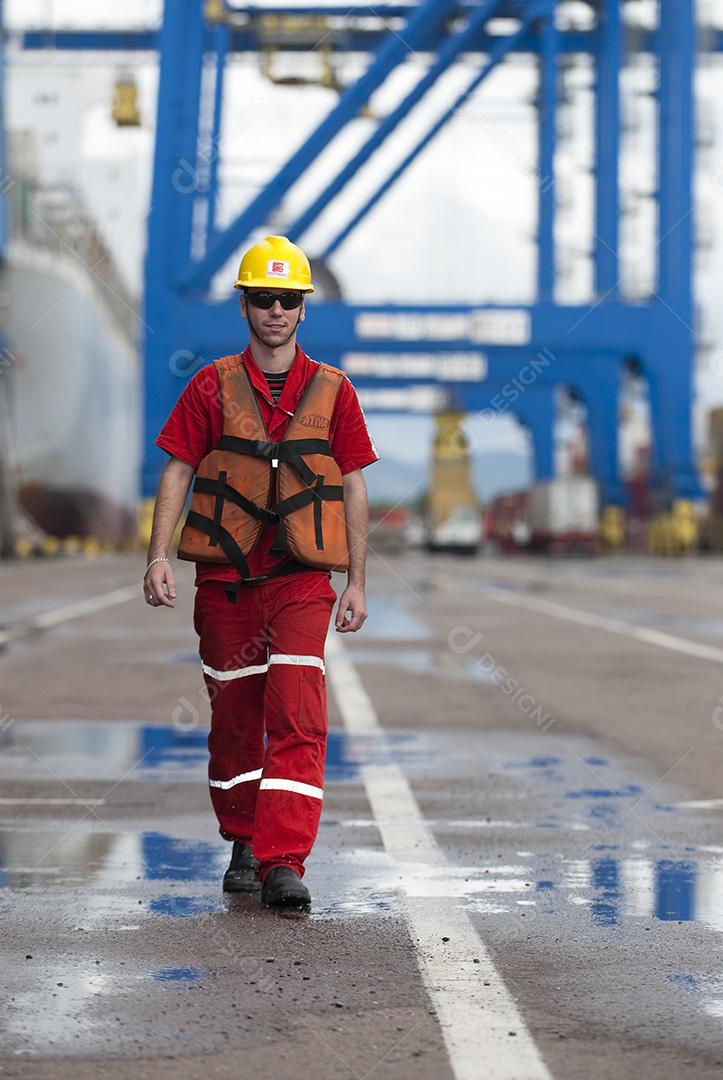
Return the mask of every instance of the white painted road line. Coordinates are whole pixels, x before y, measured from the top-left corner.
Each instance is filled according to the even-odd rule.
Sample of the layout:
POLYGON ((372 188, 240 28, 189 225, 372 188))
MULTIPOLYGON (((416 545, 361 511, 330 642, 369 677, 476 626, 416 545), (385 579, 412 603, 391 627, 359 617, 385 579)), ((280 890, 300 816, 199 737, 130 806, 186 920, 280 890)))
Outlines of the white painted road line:
POLYGON ((677 802, 673 804, 676 808, 693 809, 719 809, 723 808, 723 798, 712 798, 705 800, 697 800, 677 802))
POLYGON ((99 595, 43 613, 27 621, 0 631, 0 647, 29 635, 53 628, 58 625, 128 601, 137 596, 140 602, 141 594, 140 586, 134 584, 121 587, 99 595))
POLYGON ((0 805, 33 805, 42 806, 46 805, 51 806, 69 805, 76 806, 100 806, 105 804, 105 798, 93 799, 88 799, 65 797, 52 797, 48 798, 36 797, 0 797, 0 805))
MULTIPOLYGON (((439 1020, 454 1075, 458 1080, 550 1080, 550 1074, 513 1000, 482 941, 464 911, 447 899, 441 920, 438 898, 405 895, 405 910, 424 983, 439 1020)), ((411 878, 420 860, 441 874, 452 870, 424 819, 408 781, 396 763, 380 766, 363 766, 362 774, 367 796, 385 848, 402 876, 402 882, 411 878)), ((353 734, 371 734, 384 739, 384 732, 358 674, 338 637, 327 637, 328 677, 347 731, 353 734)))
POLYGON ((618 634, 653 645, 719 663, 723 663, 723 649, 706 645, 609 616, 600 615, 553 601, 529 596, 522 596, 513 592, 490 586, 484 593, 486 597, 501 603, 534 611, 566 621, 618 634))

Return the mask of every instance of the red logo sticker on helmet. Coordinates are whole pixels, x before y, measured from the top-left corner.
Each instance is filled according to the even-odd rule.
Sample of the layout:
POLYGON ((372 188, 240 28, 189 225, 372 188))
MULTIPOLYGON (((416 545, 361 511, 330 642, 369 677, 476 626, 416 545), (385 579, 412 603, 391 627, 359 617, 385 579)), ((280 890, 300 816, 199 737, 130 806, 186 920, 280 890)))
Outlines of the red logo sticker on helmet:
POLYGON ((270 277, 289 278, 289 264, 287 261, 275 260, 269 260, 267 264, 267 276, 270 277))

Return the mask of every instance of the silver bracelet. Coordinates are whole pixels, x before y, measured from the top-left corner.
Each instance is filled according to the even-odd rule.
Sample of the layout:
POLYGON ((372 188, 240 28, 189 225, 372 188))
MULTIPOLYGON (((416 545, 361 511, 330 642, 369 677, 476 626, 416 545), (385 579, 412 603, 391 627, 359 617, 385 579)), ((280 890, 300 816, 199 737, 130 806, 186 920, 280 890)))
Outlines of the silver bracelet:
POLYGON ((146 568, 143 578, 145 580, 148 572, 153 565, 157 563, 162 561, 169 562, 169 558, 165 556, 161 556, 153 559, 149 562, 146 568))

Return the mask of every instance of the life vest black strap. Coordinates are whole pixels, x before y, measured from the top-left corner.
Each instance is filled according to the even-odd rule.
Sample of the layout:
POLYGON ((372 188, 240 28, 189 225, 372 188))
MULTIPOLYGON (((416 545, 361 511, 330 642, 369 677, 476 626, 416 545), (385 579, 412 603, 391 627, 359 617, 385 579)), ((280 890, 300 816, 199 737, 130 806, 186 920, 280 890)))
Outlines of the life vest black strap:
POLYGON ((343 501, 343 485, 325 485, 315 478, 315 486, 303 490, 278 502, 271 509, 282 519, 289 514, 308 505, 313 501, 325 500, 330 501, 343 501))
POLYGON ((209 546, 216 546, 218 543, 218 531, 221 526, 224 500, 224 490, 226 486, 226 481, 227 473, 224 471, 219 471, 218 480, 215 486, 215 491, 216 495, 214 508, 213 527, 209 536, 209 546))
MULTIPOLYGON (((240 575, 241 582, 262 580, 306 566, 293 560, 286 560, 268 574, 255 578, 250 577, 247 559, 231 534, 221 524, 224 500, 228 499, 255 519, 265 524, 278 523, 278 529, 269 554, 282 558, 290 553, 284 517, 312 503, 316 548, 324 551, 322 520, 322 500, 343 501, 343 485, 324 485, 324 474, 315 474, 303 459, 302 454, 321 454, 332 457, 329 441, 322 439, 300 439, 277 442, 269 440, 252 440, 234 436, 223 435, 216 445, 216 449, 286 462, 294 466, 307 486, 304 490, 277 503, 268 509, 258 506, 229 484, 226 471, 219 471, 218 478, 195 477, 194 492, 216 495, 213 519, 190 510, 186 523, 209 535, 209 546, 219 546, 240 575)), ((229 600, 234 602, 239 590, 232 597, 229 589, 229 600)))
POLYGON ((285 523, 283 519, 281 519, 277 530, 273 544, 268 553, 273 556, 282 557, 289 553, 288 541, 285 523))
POLYGON ((280 441, 246 439, 238 436, 222 435, 218 441, 215 448, 221 450, 229 450, 254 456, 284 460, 289 460, 299 454, 323 454, 327 456, 332 456, 331 448, 328 440, 311 438, 284 440, 280 441))
POLYGON ((229 561, 236 569, 243 580, 249 577, 249 566, 245 556, 231 534, 222 525, 217 525, 213 519, 191 510, 188 514, 186 524, 208 535, 211 539, 216 535, 216 542, 208 546, 220 546, 229 561))
POLYGON ((322 501, 343 501, 343 485, 324 485, 324 474, 318 474, 315 478, 315 486, 307 488, 273 505, 272 509, 278 516, 280 520, 279 528, 271 552, 273 554, 280 554, 288 550, 284 519, 290 514, 312 503, 314 504, 314 517, 315 539, 317 550, 324 550, 322 523, 322 501))
POLYGON ((315 482, 315 475, 302 457, 306 454, 321 454, 327 456, 333 456, 328 440, 311 438, 288 440, 277 442, 269 440, 253 440, 234 436, 222 435, 214 448, 267 459, 274 459, 292 464, 298 471, 306 483, 310 485, 315 482))
POLYGON ((268 579, 299 572, 309 572, 311 568, 295 559, 289 559, 275 567, 267 574, 254 577, 249 577, 243 580, 234 581, 225 591, 228 599, 230 603, 237 603, 241 585, 257 583, 268 579))
POLYGON ((323 550, 322 513, 322 503, 324 482, 324 478, 323 474, 318 474, 316 480, 316 485, 313 491, 314 498, 313 511, 316 546, 318 550, 323 550))
POLYGON ((238 506, 251 516, 265 524, 273 524, 279 521, 278 514, 257 505, 243 495, 226 482, 226 472, 220 471, 217 479, 202 477, 197 477, 194 483, 194 492, 216 495, 216 512, 220 524, 219 503, 226 499, 238 506))

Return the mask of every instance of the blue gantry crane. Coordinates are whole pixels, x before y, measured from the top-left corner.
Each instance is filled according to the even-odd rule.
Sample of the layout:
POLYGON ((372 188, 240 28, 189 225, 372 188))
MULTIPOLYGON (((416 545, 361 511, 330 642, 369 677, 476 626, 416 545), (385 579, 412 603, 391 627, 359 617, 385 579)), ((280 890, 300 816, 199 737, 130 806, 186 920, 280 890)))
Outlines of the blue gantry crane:
MULTIPOLYGON (((638 31, 633 49, 656 61, 657 148, 655 283, 645 301, 633 302, 621 290, 620 237, 621 72, 624 64, 625 8, 636 0, 589 0, 589 28, 566 29, 557 0, 422 0, 413 4, 387 3, 367 9, 349 5, 232 6, 224 0, 166 0, 159 32, 75 31, 27 32, 22 43, 30 48, 122 50, 158 49, 160 68, 154 169, 145 275, 145 451, 143 495, 153 495, 164 456, 152 443, 180 390, 179 374, 196 369, 199 360, 234 351, 238 337, 238 295, 220 299, 210 290, 213 277, 261 231, 283 233, 298 242, 459 57, 477 60, 470 81, 321 251, 309 253, 328 269, 350 235, 508 54, 530 54, 537 63, 537 166, 536 299, 531 303, 417 304, 349 304, 333 288, 308 307, 303 344, 312 356, 349 369, 356 387, 367 392, 367 412, 391 393, 400 412, 414 399, 416 411, 452 409, 514 414, 530 431, 537 479, 552 477, 557 387, 566 386, 586 405, 590 470, 600 484, 604 505, 624 504, 618 457, 619 398, 624 371, 632 365, 648 382, 652 425, 651 474, 662 500, 695 499, 702 493, 693 458, 692 407, 696 331, 693 289, 696 14, 694 0, 659 0, 657 25, 638 31), (364 74, 342 90, 328 113, 229 224, 219 227, 216 214, 223 126, 247 103, 223 101, 224 67, 237 53, 262 52, 270 41, 288 54, 309 50, 309 32, 324 49, 370 56, 364 74), (574 55, 590 57, 594 74, 594 160, 593 295, 587 304, 556 303, 556 157, 562 64, 574 55), (423 74, 304 209, 292 218, 284 209, 287 193, 393 72, 407 61, 411 52, 429 59, 423 74)), ((710 32, 705 47, 720 51, 721 33, 710 32)))

